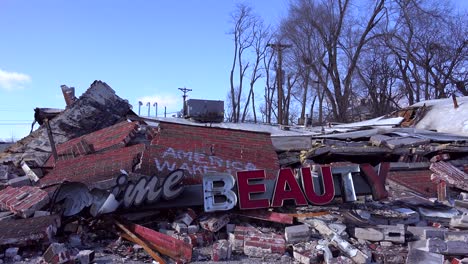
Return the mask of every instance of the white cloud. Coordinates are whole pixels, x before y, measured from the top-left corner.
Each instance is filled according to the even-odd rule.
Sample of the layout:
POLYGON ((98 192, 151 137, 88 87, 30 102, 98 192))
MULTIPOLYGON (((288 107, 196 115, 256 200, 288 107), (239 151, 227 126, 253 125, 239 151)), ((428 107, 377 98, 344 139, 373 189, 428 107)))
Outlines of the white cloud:
MULTIPOLYGON (((154 109, 154 103, 157 103, 158 107, 158 116, 162 114, 164 111, 164 107, 167 107, 168 112, 169 111, 177 111, 181 109, 182 107, 182 98, 179 96, 168 94, 164 95, 159 95, 145 96, 138 98, 138 101, 141 101, 143 104, 141 109, 147 111, 147 110, 146 106, 148 102, 151 104, 151 110, 153 113, 154 109)), ((137 104, 135 105, 134 106, 134 111, 138 109, 138 104, 137 104)))
POLYGON ((5 70, 0 69, 0 89, 10 91, 19 89, 23 89, 25 84, 31 82, 31 77, 28 75, 22 73, 3 71, 5 70))

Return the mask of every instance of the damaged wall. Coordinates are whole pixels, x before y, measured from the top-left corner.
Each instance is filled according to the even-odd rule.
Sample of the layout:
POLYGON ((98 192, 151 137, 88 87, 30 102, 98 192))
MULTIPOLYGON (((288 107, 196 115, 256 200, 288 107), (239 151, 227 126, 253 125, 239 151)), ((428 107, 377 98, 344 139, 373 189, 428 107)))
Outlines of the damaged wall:
POLYGON ((226 172, 235 176, 236 171, 262 169, 266 171, 267 178, 275 178, 279 168, 278 158, 271 141, 270 134, 261 132, 255 132, 209 127, 192 126, 165 122, 160 122, 158 130, 151 142, 148 151, 144 154, 142 171, 148 173, 155 173, 165 175, 176 169, 186 170, 187 176, 186 183, 201 183, 202 176, 208 172, 226 172))
MULTIPOLYGON (((124 119, 131 109, 127 101, 117 96, 112 88, 104 82, 100 81, 94 81, 85 93, 62 113, 50 121, 50 125, 53 132, 55 143, 58 144, 65 142, 71 139, 112 125, 124 119)), ((0 154, 0 163, 7 161, 12 161, 18 165, 21 160, 28 159, 34 159, 40 167, 47 159, 51 153, 51 149, 45 126, 42 126, 9 148, 5 152, 0 154)))

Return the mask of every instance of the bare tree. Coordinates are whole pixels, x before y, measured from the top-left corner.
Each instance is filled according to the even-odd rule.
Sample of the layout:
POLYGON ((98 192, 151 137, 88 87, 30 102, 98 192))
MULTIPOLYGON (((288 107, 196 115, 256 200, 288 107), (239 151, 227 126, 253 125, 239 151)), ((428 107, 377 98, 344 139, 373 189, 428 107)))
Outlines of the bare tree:
POLYGON ((249 92, 244 108, 242 116, 242 122, 244 122, 246 117, 248 106, 249 108, 250 101, 252 101, 252 109, 254 121, 256 124, 257 120, 255 104, 255 99, 254 86, 258 79, 262 77, 262 71, 261 64, 264 60, 267 53, 267 44, 271 38, 270 28, 265 26, 260 18, 256 17, 252 26, 253 43, 252 45, 254 61, 252 69, 250 73, 249 92))
POLYGON ((467 51, 467 24, 466 16, 455 15, 450 5, 439 1, 403 0, 398 0, 393 2, 391 15, 394 22, 388 27, 385 40, 388 48, 392 51, 399 70, 399 75, 407 94, 409 105, 424 99, 443 98, 456 91, 466 95, 467 78, 461 74, 466 65, 467 51))
POLYGON ((243 56, 247 49, 251 47, 253 43, 252 25, 256 23, 255 18, 252 13, 252 9, 248 6, 244 4, 238 4, 235 11, 232 13, 231 17, 234 24, 234 27, 231 33, 234 37, 234 56, 230 74, 230 82, 231 90, 230 88, 232 111, 232 122, 240 122, 240 107, 241 102, 240 100, 243 88, 244 79, 249 63, 244 61, 243 56), (235 83, 235 78, 234 76, 237 69, 238 74, 237 85, 235 83), (235 89, 236 85, 239 89, 235 89))
MULTIPOLYGON (((326 85, 322 86, 331 106, 335 121, 347 121, 349 102, 352 91, 352 81, 363 47, 373 38, 378 35, 372 32, 383 18, 384 0, 378 0, 369 11, 367 17, 360 22, 353 18, 353 10, 350 9, 350 0, 326 0, 318 2, 313 0, 297 0, 290 6, 290 14, 296 17, 304 17, 295 21, 302 23, 301 27, 307 27, 316 32, 325 50, 325 56, 323 64, 319 66, 325 68, 326 72, 329 77, 332 89, 326 85)), ((321 72, 316 68, 316 73, 321 72)))

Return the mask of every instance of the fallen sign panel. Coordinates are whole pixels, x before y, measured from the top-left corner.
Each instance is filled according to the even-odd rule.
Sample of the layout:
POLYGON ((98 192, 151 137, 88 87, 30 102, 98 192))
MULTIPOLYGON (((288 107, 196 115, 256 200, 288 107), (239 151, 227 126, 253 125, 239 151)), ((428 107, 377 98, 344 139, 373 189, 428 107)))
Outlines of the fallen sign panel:
POLYGON ((356 201, 356 194, 372 194, 375 200, 386 198, 388 194, 384 186, 389 167, 389 163, 383 163, 378 166, 376 171, 369 164, 342 164, 313 166, 313 168, 305 167, 297 170, 297 178, 294 171, 290 169, 280 169, 273 187, 269 186, 265 171, 259 170, 237 172, 237 183, 232 175, 224 173, 217 173, 206 175, 203 180, 205 212, 222 211, 233 209, 238 203, 239 209, 256 209, 272 207, 282 207, 285 201, 292 200, 296 206, 305 206, 309 204, 318 205, 324 205, 330 203, 337 195, 341 195, 346 202, 356 201))

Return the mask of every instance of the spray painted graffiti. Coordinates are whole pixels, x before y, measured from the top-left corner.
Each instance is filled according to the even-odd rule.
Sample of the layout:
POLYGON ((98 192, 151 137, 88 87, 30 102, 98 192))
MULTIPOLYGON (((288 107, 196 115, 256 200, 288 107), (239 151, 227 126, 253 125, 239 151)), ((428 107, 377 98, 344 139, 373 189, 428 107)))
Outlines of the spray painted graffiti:
POLYGON ((164 152, 161 159, 155 158, 156 167, 159 172, 167 170, 172 171, 176 169, 185 170, 189 176, 194 177, 197 175, 202 175, 215 172, 225 172, 231 174, 233 174, 238 171, 243 171, 256 170, 256 166, 249 162, 243 162, 236 160, 223 159, 218 156, 213 156, 197 152, 179 150, 169 147, 164 152))
POLYGON ((112 189, 112 193, 120 203, 126 208, 127 208, 133 205, 138 206, 144 203, 155 203, 162 197, 166 200, 174 199, 182 193, 185 187, 181 183, 184 177, 184 170, 175 170, 163 179, 154 176, 150 177, 140 177, 136 183, 132 183, 128 181, 128 174, 123 173, 116 179, 116 184, 112 189))

